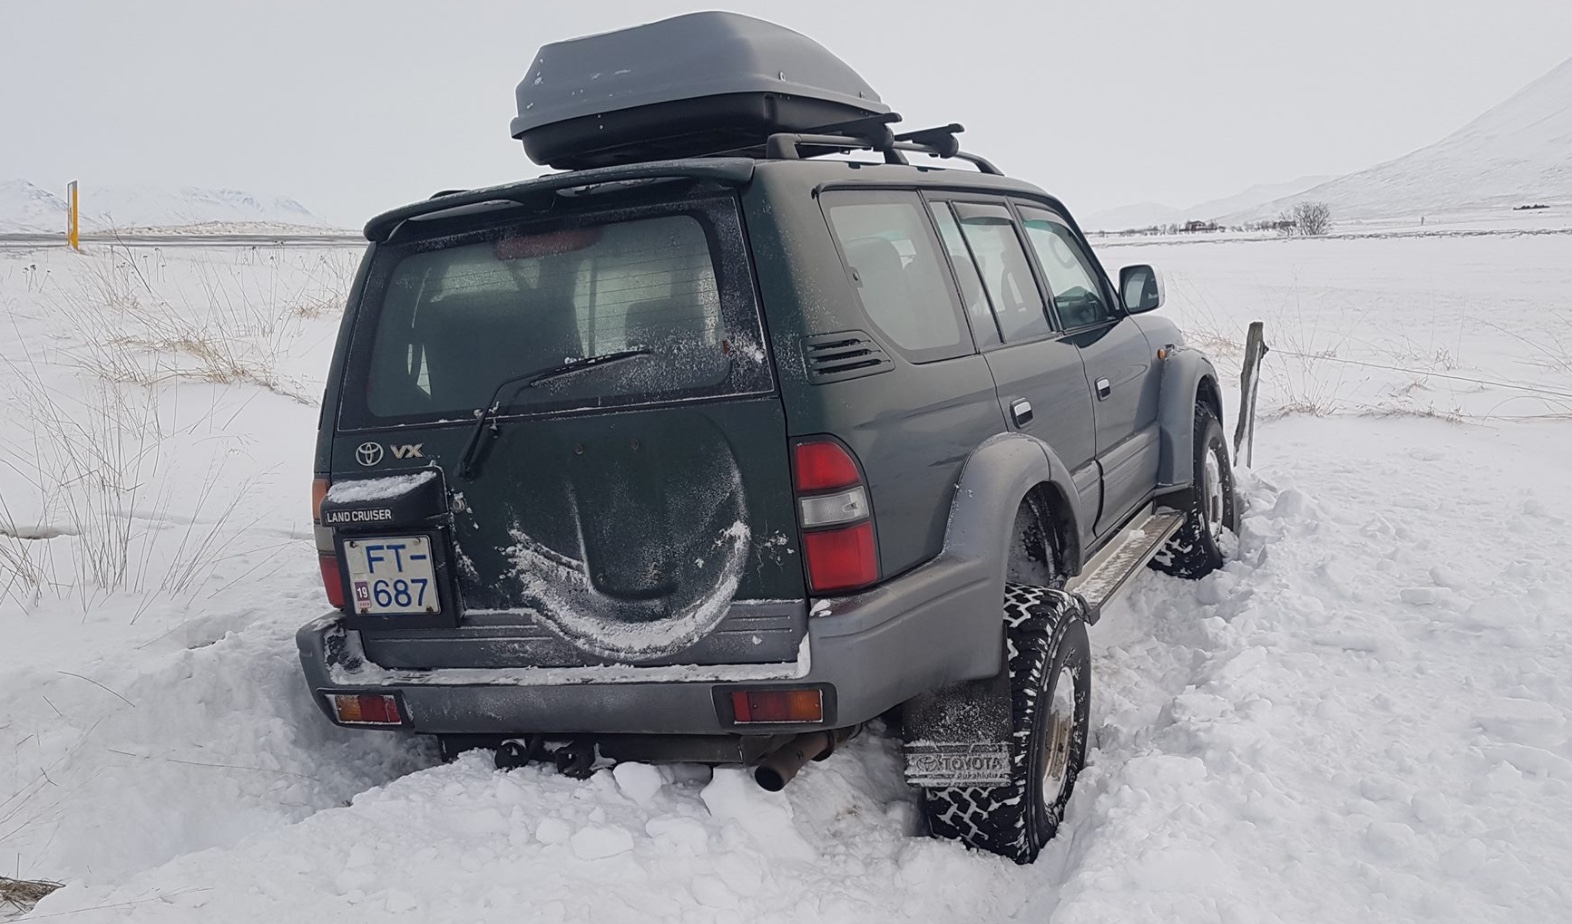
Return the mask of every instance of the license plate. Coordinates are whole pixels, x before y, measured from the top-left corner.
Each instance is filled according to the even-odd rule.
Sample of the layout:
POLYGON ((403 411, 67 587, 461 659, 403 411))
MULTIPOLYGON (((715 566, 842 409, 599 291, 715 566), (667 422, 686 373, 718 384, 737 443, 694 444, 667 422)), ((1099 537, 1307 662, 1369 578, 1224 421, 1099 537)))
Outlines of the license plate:
POLYGON ((434 614, 440 612, 440 601, 436 586, 429 538, 421 535, 383 538, 367 538, 344 541, 343 548, 355 612, 360 615, 391 615, 434 614))

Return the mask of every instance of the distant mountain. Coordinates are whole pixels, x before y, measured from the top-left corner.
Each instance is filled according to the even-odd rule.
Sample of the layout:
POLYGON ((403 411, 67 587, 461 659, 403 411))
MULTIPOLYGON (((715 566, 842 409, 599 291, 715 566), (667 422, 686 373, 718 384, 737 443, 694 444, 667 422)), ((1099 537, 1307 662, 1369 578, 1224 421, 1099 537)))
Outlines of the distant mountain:
POLYGON ((1091 214, 1080 221, 1083 228, 1090 230, 1121 230, 1173 223, 1184 220, 1184 211, 1161 203, 1146 202, 1111 209, 1091 214))
POLYGON ((1516 205, 1572 203, 1572 63, 1570 59, 1444 139, 1405 156, 1320 185, 1297 195, 1238 210, 1223 217, 1228 224, 1270 218, 1300 198, 1328 203, 1335 221, 1407 217, 1477 209, 1509 209, 1516 205))
MULTIPOLYGON (((78 188, 83 231, 171 228, 201 224, 327 227, 327 223, 291 198, 233 190, 190 187, 171 189, 147 185, 98 187, 86 182, 78 188)), ((24 180, 0 181, 0 232, 65 232, 66 222, 65 190, 48 191, 24 180)))
POLYGON ((1305 176, 1292 181, 1258 185, 1231 196, 1200 203, 1188 208, 1180 209, 1156 203, 1143 203, 1095 213, 1082 222, 1084 227, 1095 230, 1117 231, 1196 220, 1213 220, 1223 215, 1254 207, 1287 196, 1293 196, 1334 178, 1330 176, 1305 176))
POLYGON ((25 181, 17 180, 0 181, 0 231, 65 231, 65 218, 66 204, 62 197, 51 193, 25 181))
POLYGON ((1187 219, 1212 220, 1286 197, 1297 197, 1309 190, 1336 178, 1331 175, 1312 175, 1285 182, 1257 185, 1232 196, 1199 204, 1185 211, 1187 219))

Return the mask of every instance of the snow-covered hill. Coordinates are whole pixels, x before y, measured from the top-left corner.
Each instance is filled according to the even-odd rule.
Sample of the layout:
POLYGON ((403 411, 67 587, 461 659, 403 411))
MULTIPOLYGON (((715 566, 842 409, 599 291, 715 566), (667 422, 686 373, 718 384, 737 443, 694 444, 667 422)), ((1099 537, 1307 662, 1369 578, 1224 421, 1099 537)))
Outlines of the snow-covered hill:
POLYGON ((1250 209, 1283 197, 1294 196, 1336 178, 1329 175, 1311 175, 1284 182, 1255 185, 1235 195, 1198 204, 1186 211, 1186 219, 1213 220, 1241 210, 1250 209))
POLYGON ((1143 202, 1092 213, 1079 219, 1082 227, 1087 230, 1113 231, 1149 227, 1185 221, 1185 210, 1154 202, 1143 202))
POLYGON ((1094 213, 1083 221, 1083 227, 1092 230, 1115 231, 1196 220, 1207 221, 1284 197, 1296 195, 1335 178, 1325 175, 1303 177, 1284 182, 1256 185, 1231 196, 1198 203, 1188 208, 1180 209, 1157 203, 1142 203, 1094 213))
POLYGON ((1572 203, 1572 58, 1446 138, 1398 159, 1319 185, 1303 193, 1253 207, 1242 208, 1223 217, 1228 224, 1271 218, 1300 198, 1328 203, 1336 220, 1364 220, 1438 214, 1481 209, 1510 209, 1518 205, 1572 203))
MULTIPOLYGON (((202 224, 293 226, 324 228, 328 224, 293 198, 235 190, 194 187, 166 188, 145 184, 101 187, 85 182, 78 188, 83 231, 171 228, 202 224)), ((25 180, 0 181, 0 232, 65 232, 67 205, 63 189, 54 193, 25 180)))

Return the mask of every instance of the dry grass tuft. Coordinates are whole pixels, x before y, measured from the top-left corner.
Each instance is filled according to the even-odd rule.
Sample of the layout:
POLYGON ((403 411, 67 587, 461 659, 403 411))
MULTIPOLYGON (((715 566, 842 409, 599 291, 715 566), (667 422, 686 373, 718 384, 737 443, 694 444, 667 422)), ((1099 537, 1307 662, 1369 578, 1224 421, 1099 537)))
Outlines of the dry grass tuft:
POLYGON ((286 288, 276 267, 271 276, 244 262, 233 267, 201 266, 196 308, 180 306, 190 296, 161 281, 162 263, 152 264, 148 253, 134 254, 129 247, 113 247, 93 256, 75 287, 56 295, 54 311, 83 336, 72 350, 79 367, 109 381, 145 386, 183 380, 220 384, 251 384, 308 405, 314 400, 308 387, 281 374, 280 368, 304 321, 320 318, 342 309, 350 279, 337 267, 323 262, 304 284, 286 288))
POLYGON ((45 897, 62 887, 62 883, 44 880, 21 880, 0 876, 0 906, 9 906, 24 914, 45 897))

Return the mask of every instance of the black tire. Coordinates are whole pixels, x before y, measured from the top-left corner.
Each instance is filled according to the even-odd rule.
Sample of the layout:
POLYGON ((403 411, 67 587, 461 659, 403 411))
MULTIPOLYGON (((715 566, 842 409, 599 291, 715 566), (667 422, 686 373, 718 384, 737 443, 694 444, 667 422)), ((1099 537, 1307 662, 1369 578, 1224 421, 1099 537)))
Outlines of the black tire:
POLYGON ((1151 568, 1185 579, 1198 579, 1221 567, 1227 558, 1222 540, 1225 533, 1237 531, 1237 501, 1232 470, 1221 423, 1206 403, 1197 403, 1194 414, 1193 487, 1183 509, 1188 516, 1176 535, 1151 561, 1151 568))
POLYGON ((1056 832, 1085 758, 1088 735, 1091 673, 1089 647, 1079 600, 1061 591, 1032 585, 1006 584, 1004 607, 1008 648, 1012 727, 1010 738, 1010 783, 994 787, 950 787, 923 790, 923 805, 933 835, 958 839, 974 848, 1007 857, 1021 864, 1031 863, 1056 832), (1063 678, 1072 681, 1067 703, 1058 688, 1063 678), (1044 780, 1052 759, 1057 774, 1054 781, 1044 780), (1069 709, 1053 710, 1055 702, 1069 709))

